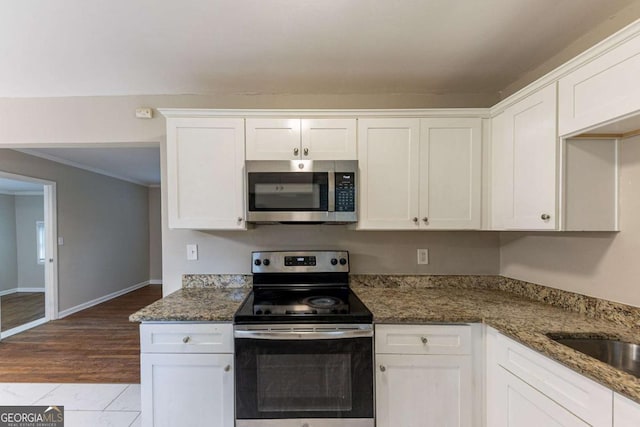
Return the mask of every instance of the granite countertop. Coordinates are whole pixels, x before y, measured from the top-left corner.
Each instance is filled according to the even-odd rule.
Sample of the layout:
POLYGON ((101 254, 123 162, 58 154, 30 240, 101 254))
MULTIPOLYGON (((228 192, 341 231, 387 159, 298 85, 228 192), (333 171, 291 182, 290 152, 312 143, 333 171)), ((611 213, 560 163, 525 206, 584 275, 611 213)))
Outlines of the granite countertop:
POLYGON ((232 322, 234 314, 250 290, 249 288, 183 288, 157 301, 133 314, 128 319, 133 322, 158 322, 167 321, 232 322))
MULTIPOLYGON (((626 324, 597 318, 538 301, 503 290, 491 289, 455 283, 451 285, 431 287, 399 286, 385 279, 383 284, 380 280, 372 280, 370 285, 363 281, 352 282, 352 288, 372 312, 376 323, 483 323, 611 389, 640 403, 640 379, 551 340, 546 334, 607 337, 633 342, 640 342, 640 328, 637 323, 626 324)), ((248 286, 236 288, 223 288, 216 287, 193 288, 185 287, 131 315, 130 320, 136 322, 186 321, 197 321, 232 322, 234 314, 250 290, 248 286)))
POLYGON ((376 323, 474 323, 481 322, 607 387, 640 403, 640 379, 556 342, 545 335, 556 334, 562 336, 591 337, 607 337, 633 342, 640 342, 640 331, 636 328, 626 328, 614 322, 598 319, 532 300, 503 291, 480 289, 430 288, 395 288, 353 287, 356 293, 373 313, 376 323))

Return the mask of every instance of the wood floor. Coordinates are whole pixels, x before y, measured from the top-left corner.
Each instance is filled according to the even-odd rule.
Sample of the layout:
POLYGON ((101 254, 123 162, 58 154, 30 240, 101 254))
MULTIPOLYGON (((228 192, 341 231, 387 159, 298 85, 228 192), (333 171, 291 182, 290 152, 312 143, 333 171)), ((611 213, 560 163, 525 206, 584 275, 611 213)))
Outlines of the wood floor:
POLYGON ((45 292, 19 292, 0 297, 0 310, 1 316, 0 323, 2 332, 44 317, 45 315, 45 292))
POLYGON ((129 322, 127 318, 130 314, 160 298, 162 294, 161 285, 151 285, 59 320, 53 321, 0 341, 0 382, 111 383, 140 383, 139 351, 139 324, 129 322))

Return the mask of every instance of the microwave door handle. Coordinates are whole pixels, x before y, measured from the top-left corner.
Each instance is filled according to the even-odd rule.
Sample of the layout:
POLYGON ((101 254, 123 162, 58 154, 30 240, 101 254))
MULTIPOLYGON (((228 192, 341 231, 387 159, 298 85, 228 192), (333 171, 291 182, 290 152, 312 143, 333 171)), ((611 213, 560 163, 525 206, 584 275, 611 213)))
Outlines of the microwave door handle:
POLYGON ((328 212, 335 212, 335 172, 333 171, 329 171, 328 174, 328 212))

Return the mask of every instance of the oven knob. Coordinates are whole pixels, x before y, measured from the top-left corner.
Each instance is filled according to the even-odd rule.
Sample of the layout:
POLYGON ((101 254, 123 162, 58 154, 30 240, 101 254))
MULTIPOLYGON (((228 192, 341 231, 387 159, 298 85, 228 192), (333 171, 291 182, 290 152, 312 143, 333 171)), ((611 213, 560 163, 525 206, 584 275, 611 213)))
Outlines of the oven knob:
POLYGON ((333 264, 334 266, 338 264, 338 260, 336 258, 332 258, 330 262, 332 266, 333 264))
POLYGON ((270 265, 270 260, 268 259, 264 259, 263 262, 264 265, 266 266, 270 265))
POLYGON ((265 310, 264 313, 266 315, 270 315, 271 313, 271 311, 269 310, 265 310))
POLYGON ((343 266, 347 264, 347 260, 344 258, 340 258, 339 263, 340 261, 340 265, 344 265, 343 266))
POLYGON ((340 312, 342 314, 347 314, 348 312, 348 310, 346 309, 341 309, 340 312))
POLYGON ((254 314, 259 315, 263 314, 262 310, 256 310, 256 313, 254 314))
POLYGON ((259 266, 261 265, 261 260, 259 259, 255 259, 254 261, 254 265, 259 266))

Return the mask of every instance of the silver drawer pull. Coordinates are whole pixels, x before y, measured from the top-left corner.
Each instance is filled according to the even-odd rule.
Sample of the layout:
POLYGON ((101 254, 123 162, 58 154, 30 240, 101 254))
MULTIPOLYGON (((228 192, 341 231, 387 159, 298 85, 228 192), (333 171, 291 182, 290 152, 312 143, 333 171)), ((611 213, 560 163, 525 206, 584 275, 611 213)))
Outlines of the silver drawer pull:
POLYGON ((421 342, 424 344, 427 344, 428 343, 428 339, 426 337, 422 336, 421 338, 421 342))
POLYGON ((386 371, 386 367, 384 365, 380 365, 380 367, 379 367, 381 372, 385 372, 386 371))
POLYGON ((550 219, 550 215, 545 213, 541 215, 541 219, 545 221, 549 220, 550 219))
POLYGON ((225 373, 226 372, 229 372, 231 370, 231 366, 230 365, 226 365, 224 368, 225 373))
POLYGON ((192 339, 188 336, 185 336, 182 341, 184 341, 182 342, 186 344, 192 339))

